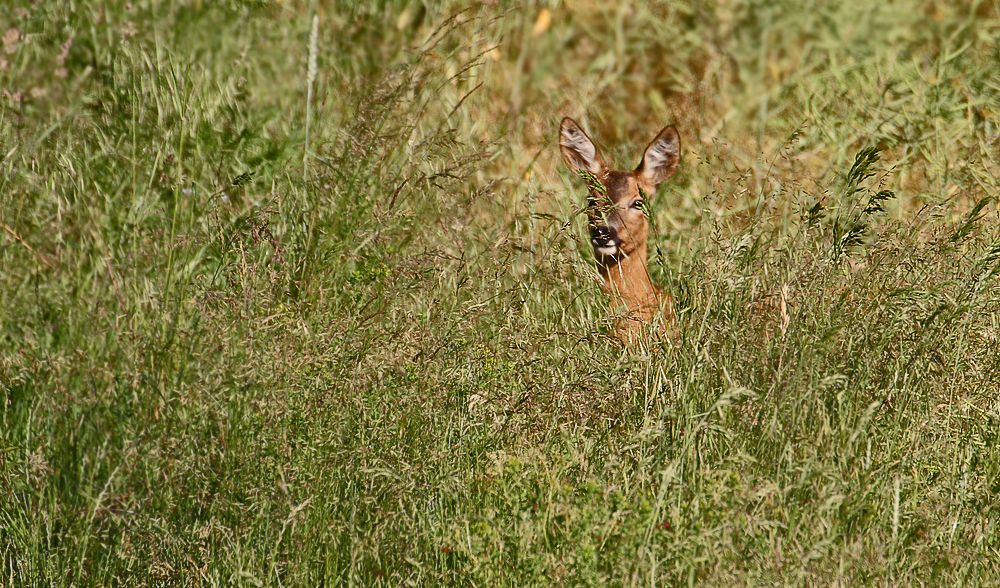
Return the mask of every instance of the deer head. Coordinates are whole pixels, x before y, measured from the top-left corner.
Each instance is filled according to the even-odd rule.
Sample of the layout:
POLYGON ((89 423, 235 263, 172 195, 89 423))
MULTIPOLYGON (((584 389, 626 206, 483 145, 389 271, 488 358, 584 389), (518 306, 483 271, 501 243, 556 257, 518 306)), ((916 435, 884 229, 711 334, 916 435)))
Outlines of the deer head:
POLYGON ((584 177, 588 186, 588 212, 591 242, 598 262, 607 264, 638 254, 644 256, 648 231, 646 213, 647 197, 654 193, 657 186, 673 174, 678 164, 680 149, 679 136, 674 126, 666 126, 647 147, 637 168, 631 171, 611 170, 594 143, 573 119, 567 117, 562 120, 560 131, 560 147, 564 160, 573 171, 584 177))

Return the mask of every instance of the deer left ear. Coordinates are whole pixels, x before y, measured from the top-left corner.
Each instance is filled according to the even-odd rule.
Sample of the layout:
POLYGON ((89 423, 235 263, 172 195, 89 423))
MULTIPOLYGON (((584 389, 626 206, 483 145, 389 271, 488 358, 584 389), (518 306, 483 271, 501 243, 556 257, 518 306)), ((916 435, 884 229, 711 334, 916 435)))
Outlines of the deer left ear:
POLYGON ((678 165, 680 150, 680 140, 679 135, 675 127, 671 125, 664 128, 656 137, 645 150, 642 161, 636 169, 636 173, 654 186, 658 185, 670 177, 675 171, 678 165))
POLYGON ((607 164, 594 143, 573 119, 567 117, 562 119, 560 127, 560 149, 565 162, 574 172, 586 171, 598 176, 603 176, 607 170, 607 164))

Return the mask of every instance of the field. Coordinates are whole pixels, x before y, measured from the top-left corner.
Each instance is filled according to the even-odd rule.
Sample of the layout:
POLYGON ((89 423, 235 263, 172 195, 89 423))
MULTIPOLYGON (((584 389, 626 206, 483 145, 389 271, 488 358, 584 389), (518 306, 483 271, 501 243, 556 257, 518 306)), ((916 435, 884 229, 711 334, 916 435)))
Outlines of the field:
POLYGON ((1000 7, 996 0, 613 2, 203 0, 12 0, 0 11, 0 586, 998 586, 1000 581, 1000 7), (649 272, 676 300, 676 334, 624 346, 611 336, 614 311, 600 288, 586 231, 583 184, 560 160, 556 131, 563 115, 580 121, 614 164, 630 169, 660 127, 675 123, 684 149, 678 173, 652 197, 649 272))

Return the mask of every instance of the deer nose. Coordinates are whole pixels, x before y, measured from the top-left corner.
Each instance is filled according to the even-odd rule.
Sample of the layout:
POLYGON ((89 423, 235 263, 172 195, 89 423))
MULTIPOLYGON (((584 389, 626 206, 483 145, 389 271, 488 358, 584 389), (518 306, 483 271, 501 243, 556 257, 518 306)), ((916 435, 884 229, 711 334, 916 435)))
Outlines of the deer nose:
POLYGON ((614 239, 609 228, 605 226, 597 226, 592 228, 591 233, 591 238, 593 245, 600 247, 612 245, 614 239))

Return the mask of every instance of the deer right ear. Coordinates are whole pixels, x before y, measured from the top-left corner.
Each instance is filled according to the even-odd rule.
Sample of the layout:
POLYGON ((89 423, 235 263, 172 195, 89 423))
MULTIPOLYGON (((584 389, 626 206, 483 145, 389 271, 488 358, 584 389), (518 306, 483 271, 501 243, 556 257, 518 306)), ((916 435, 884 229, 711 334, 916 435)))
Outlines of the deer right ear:
POLYGON ((560 149, 564 160, 569 167, 575 172, 582 170, 588 171, 596 176, 603 176, 607 170, 607 164, 592 141, 573 119, 567 117, 562 120, 560 128, 560 149))
POLYGON ((644 152, 643 158, 636 170, 637 173, 655 187, 673 174, 678 165, 680 153, 680 140, 679 135, 675 127, 671 125, 661 130, 644 152))

